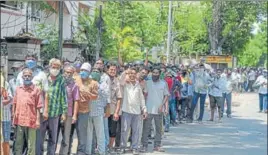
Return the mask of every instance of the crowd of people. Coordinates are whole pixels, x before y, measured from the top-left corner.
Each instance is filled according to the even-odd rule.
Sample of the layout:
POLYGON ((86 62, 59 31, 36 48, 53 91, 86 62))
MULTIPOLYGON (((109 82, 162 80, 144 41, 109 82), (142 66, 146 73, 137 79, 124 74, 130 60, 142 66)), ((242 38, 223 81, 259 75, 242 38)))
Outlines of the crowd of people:
POLYGON ((47 155, 55 155, 60 134, 62 136, 59 151, 60 155, 70 155, 75 131, 78 139, 77 155, 124 153, 130 150, 135 154, 148 151, 148 146, 153 138, 153 150, 157 152, 164 152, 161 142, 164 132, 169 132, 170 125, 174 126, 183 123, 191 123, 195 120, 194 116, 196 105, 200 104, 200 110, 197 122, 202 123, 205 110, 206 97, 209 96, 210 117, 209 121, 216 121, 221 122, 225 112, 225 102, 227 106, 226 114, 228 118, 232 118, 232 92, 243 92, 259 90, 260 112, 267 112, 267 70, 257 70, 247 68, 216 70, 207 69, 204 62, 182 66, 172 66, 161 64, 150 64, 141 62, 131 63, 120 66, 112 61, 107 63, 100 59, 93 64, 78 61, 72 64, 55 58, 50 59, 47 70, 40 68, 37 64, 37 56, 29 53, 25 58, 25 65, 17 62, 11 67, 15 75, 9 82, 4 78, 3 69, 1 63, 1 121, 2 125, 1 132, 3 155, 9 155, 10 151, 11 128, 14 127, 14 140, 12 151, 14 155, 44 155, 44 141, 47 140, 47 155), (218 113, 218 117, 213 116, 218 113))

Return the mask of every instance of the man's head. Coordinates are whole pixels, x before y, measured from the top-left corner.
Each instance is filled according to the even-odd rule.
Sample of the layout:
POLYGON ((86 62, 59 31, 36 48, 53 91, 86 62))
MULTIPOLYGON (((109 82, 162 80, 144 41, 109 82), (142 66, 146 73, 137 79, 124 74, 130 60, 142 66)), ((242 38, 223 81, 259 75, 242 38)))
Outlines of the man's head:
POLYGON ((153 82, 157 82, 159 80, 160 76, 160 69, 158 67, 154 67, 156 68, 153 68, 152 73, 152 78, 153 82))
POLYGON ((101 74, 100 69, 94 67, 92 70, 92 72, 90 74, 90 78, 94 80, 95 81, 99 82, 101 78, 101 74))
POLYGON ((265 78, 266 76, 267 78, 268 74, 267 70, 263 70, 263 73, 262 73, 265 78))
POLYGON ((25 57, 25 63, 26 67, 32 69, 36 67, 37 65, 37 63, 38 59, 37 54, 29 52, 25 57))
POLYGON ((140 74, 140 78, 143 80, 147 78, 145 77, 147 77, 149 73, 149 69, 145 67, 141 69, 140 74))
POLYGON ((132 67, 129 69, 128 75, 129 73, 129 78, 130 82, 135 82, 136 80, 137 72, 136 68, 132 67))
POLYGON ((104 68, 104 63, 103 59, 98 59, 100 60, 97 60, 94 66, 95 66, 101 70, 102 72, 104 68))
POLYGON ((24 65, 20 62, 14 62, 11 69, 13 70, 13 74, 15 78, 16 78, 18 74, 21 70, 23 66, 24 65))
POLYGON ((50 75, 55 77, 60 73, 61 65, 61 61, 59 59, 53 58, 49 61, 49 63, 50 71, 49 69, 50 75))
POLYGON ((83 64, 80 69, 80 75, 82 79, 88 79, 91 71, 91 65, 88 63, 83 63, 83 64))
POLYGON ((66 65, 65 67, 64 65, 64 71, 63 76, 68 79, 73 77, 74 71, 75 73, 75 68, 74 67, 70 65, 66 65))
POLYGON ((222 73, 221 69, 217 69, 217 77, 220 77, 222 73))
POLYGON ((109 76, 113 78, 114 77, 116 76, 117 72, 117 65, 114 63, 109 63, 107 66, 107 70, 108 68, 107 72, 109 76))
POLYGON ((31 69, 27 68, 26 67, 23 71, 23 75, 22 76, 24 85, 26 85, 27 86, 32 84, 32 82, 31 82, 33 78, 33 73, 31 69))

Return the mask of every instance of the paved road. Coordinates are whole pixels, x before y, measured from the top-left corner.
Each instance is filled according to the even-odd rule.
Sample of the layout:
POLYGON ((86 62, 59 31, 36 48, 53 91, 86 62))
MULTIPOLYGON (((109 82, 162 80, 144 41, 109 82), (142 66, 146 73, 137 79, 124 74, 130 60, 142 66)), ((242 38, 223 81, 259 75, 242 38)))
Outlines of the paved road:
MULTIPOLYGON (((257 94, 246 94, 241 94, 233 97, 234 105, 237 105, 232 107, 233 115, 231 119, 224 117, 222 123, 210 122, 203 121, 203 124, 194 123, 192 124, 182 124, 171 128, 169 133, 165 133, 163 141, 163 146, 167 152, 158 154, 165 155, 173 154, 180 155, 267 155, 267 115, 263 113, 258 113, 258 98, 257 94)), ((208 109, 206 109, 204 120, 207 120, 209 116, 208 113, 208 109)), ((73 148, 74 153, 76 148, 77 143, 77 139, 75 139, 73 148)), ((158 153, 145 153, 149 155, 158 153)))

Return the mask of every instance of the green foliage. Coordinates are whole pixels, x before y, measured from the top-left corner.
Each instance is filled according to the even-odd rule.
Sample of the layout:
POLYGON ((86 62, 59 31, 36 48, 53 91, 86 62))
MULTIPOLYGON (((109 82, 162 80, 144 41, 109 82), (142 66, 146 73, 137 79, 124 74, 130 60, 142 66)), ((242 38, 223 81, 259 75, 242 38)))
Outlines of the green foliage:
POLYGON ((35 36, 36 36, 40 39, 42 39, 44 43, 42 46, 41 51, 41 58, 44 60, 48 60, 54 57, 58 56, 58 31, 55 25, 42 24, 38 24, 36 25, 36 29, 35 36))
POLYGON ((177 35, 174 38, 174 42, 177 49, 179 49, 179 53, 185 55, 187 55, 193 53, 200 53, 200 54, 205 52, 208 51, 208 37, 207 33, 206 24, 203 22, 205 17, 206 19, 208 15, 208 9, 207 4, 201 5, 199 3, 193 2, 184 3, 186 2, 180 2, 179 4, 179 8, 175 10, 174 11, 174 30, 177 35))
POLYGON ((252 37, 246 45, 244 49, 240 52, 238 57, 239 59, 239 64, 242 66, 265 66, 266 63, 267 65, 267 21, 263 21, 261 25, 260 26, 260 30, 256 35, 252 37))
POLYGON ((159 11, 160 3, 158 2, 121 2, 123 3, 115 2, 106 2, 104 6, 104 11, 103 16, 105 23, 105 32, 103 35, 102 40, 103 50, 107 58, 114 58, 118 57, 118 52, 120 52, 123 61, 130 61, 142 58, 144 54, 142 53, 144 48, 150 48, 157 45, 162 43, 167 29, 166 24, 166 18, 162 16, 161 12, 159 11))

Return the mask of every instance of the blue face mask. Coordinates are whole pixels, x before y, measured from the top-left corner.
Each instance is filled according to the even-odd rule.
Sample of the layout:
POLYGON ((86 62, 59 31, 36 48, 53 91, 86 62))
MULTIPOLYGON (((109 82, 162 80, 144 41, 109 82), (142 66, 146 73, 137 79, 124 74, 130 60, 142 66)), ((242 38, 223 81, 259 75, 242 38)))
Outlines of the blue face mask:
POLYGON ((85 71, 81 71, 80 74, 81 78, 84 79, 89 78, 89 72, 85 71))
POLYGON ((28 80, 25 80, 23 81, 24 85, 31 85, 32 83, 32 81, 27 79, 28 80))
POLYGON ((31 69, 35 67, 36 67, 37 63, 36 61, 32 60, 26 60, 26 66, 31 69))

